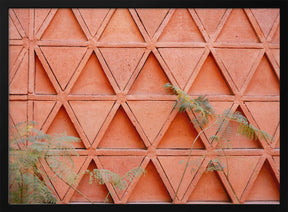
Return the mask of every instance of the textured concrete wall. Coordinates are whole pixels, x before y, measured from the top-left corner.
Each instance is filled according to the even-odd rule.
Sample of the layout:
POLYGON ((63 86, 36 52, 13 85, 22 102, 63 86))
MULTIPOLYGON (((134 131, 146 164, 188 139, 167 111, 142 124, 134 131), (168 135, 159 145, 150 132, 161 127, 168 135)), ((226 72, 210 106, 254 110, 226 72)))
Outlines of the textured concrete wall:
MULTIPOLYGON (((77 180, 78 188, 92 200, 101 203, 109 190, 111 194, 109 201, 114 203, 171 202, 181 177, 184 167, 179 161, 187 159, 191 143, 199 132, 191 125, 192 113, 179 113, 173 109, 176 97, 167 93, 163 86, 168 81, 194 96, 202 94, 207 96, 219 114, 228 108, 242 112, 252 124, 270 133, 274 138, 271 145, 260 139, 255 141, 238 136, 232 138, 231 142, 232 148, 226 151, 227 159, 229 163, 229 178, 222 172, 204 172, 210 160, 220 155, 218 146, 208 141, 209 137, 215 133, 215 128, 199 136, 192 153, 192 159, 199 161, 200 165, 195 172, 187 172, 179 191, 177 203, 237 203, 279 201, 279 47, 279 9, 273 9, 19 9, 9 9, 9 89, 10 95, 9 118, 12 125, 24 120, 34 120, 39 123, 38 128, 48 133, 64 132, 81 138, 81 143, 75 146, 80 155, 74 158, 76 171, 98 168, 109 169, 121 175, 130 169, 139 166, 146 169, 146 175, 134 180, 124 192, 116 192, 112 185, 89 185, 87 175, 77 180)), ((56 195, 62 203, 85 202, 85 199, 58 179, 52 176, 51 181, 56 195)), ((51 175, 47 165, 43 164, 47 174, 51 175)), ((232 132, 237 129, 233 125, 232 132)))

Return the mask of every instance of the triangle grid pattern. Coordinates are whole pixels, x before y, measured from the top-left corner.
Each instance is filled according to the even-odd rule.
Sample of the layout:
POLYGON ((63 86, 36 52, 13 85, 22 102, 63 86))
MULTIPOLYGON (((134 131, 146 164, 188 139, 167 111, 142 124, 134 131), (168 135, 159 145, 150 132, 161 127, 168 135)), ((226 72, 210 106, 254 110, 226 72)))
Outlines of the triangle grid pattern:
MULTIPOLYGON (((271 145, 259 139, 253 143, 246 139, 238 138, 232 141, 232 148, 226 151, 229 165, 229 177, 219 171, 206 173, 205 170, 211 160, 219 158, 219 147, 206 139, 215 133, 215 129, 211 129, 199 137, 192 152, 192 158, 200 164, 194 171, 186 175, 179 191, 176 203, 204 204, 209 203, 262 203, 274 201, 279 202, 280 171, 279 167, 280 145, 279 115, 270 111, 279 111, 280 52, 279 35, 279 22, 280 18, 278 9, 91 9, 15 9, 9 10, 9 57, 10 125, 25 120, 36 120, 40 129, 49 133, 54 133, 64 131, 81 139, 81 144, 75 146, 81 157, 74 159, 79 173, 86 169, 103 168, 112 170, 121 175, 130 169, 139 166, 146 169, 147 173, 129 184, 125 191, 117 192, 111 184, 90 186, 86 177, 77 180, 78 189, 96 203, 102 203, 109 190, 108 203, 171 203, 174 196, 184 168, 180 162, 187 158, 191 144, 199 132, 190 124, 195 115, 189 112, 181 114, 172 109, 176 99, 163 88, 164 83, 170 82, 193 96, 207 95, 216 111, 220 113, 229 107, 233 111, 241 111, 253 125, 267 131, 275 138, 271 145), (205 157, 200 157, 206 152, 210 153, 205 157)), ((89 203, 72 189, 54 179, 51 186, 61 203, 89 203)), ((52 176, 46 165, 43 161, 43 167, 48 176, 52 176)))

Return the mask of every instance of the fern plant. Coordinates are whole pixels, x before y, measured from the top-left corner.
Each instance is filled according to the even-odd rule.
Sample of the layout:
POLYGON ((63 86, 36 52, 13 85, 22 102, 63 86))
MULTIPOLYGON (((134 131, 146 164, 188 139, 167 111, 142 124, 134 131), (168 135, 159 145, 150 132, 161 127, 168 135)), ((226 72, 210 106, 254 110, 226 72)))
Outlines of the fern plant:
MULTIPOLYGON (((146 171, 140 167, 135 168, 130 170, 122 176, 119 175, 109 170, 103 169, 86 170, 78 175, 74 170, 74 163, 71 156, 78 156, 78 154, 74 147, 73 142, 80 142, 79 138, 67 135, 66 133, 50 135, 46 134, 40 130, 38 130, 34 127, 37 123, 33 121, 28 122, 22 122, 12 126, 9 133, 10 137, 9 148, 9 202, 12 204, 27 204, 44 203, 55 204, 57 203, 57 199, 51 190, 53 186, 45 184, 43 177, 46 175, 41 162, 43 159, 54 175, 76 192, 85 198, 88 202, 93 203, 85 194, 78 190, 75 184, 76 179, 78 179, 80 174, 89 174, 90 178, 89 183, 95 182, 101 185, 105 183, 109 183, 116 187, 119 190, 125 190, 128 186, 136 177, 140 177, 146 171), (59 156, 54 155, 56 150, 59 156)), ((109 191, 108 193, 104 201, 108 199, 109 191)), ((47 180, 48 184, 51 181, 47 180)))
POLYGON ((15 125, 15 127, 11 127, 10 133, 9 152, 9 202, 19 204, 24 203, 28 204, 33 203, 56 203, 57 199, 45 183, 43 179, 44 173, 40 160, 44 159, 51 162, 52 161, 50 168, 56 173, 64 179, 71 182, 76 178, 76 174, 66 170, 60 169, 60 167, 66 167, 68 162, 73 167, 73 162, 70 156, 78 153, 74 150, 73 143, 79 141, 79 139, 65 134, 48 135, 41 131, 33 127, 37 122, 30 121, 28 122, 22 122, 15 125), (69 160, 64 162, 56 157, 52 158, 50 152, 56 149, 61 152, 62 155, 68 156, 69 160))
MULTIPOLYGON (((179 88, 169 83, 168 83, 163 86, 172 91, 177 96, 177 100, 174 109, 178 108, 179 112, 183 112, 187 110, 192 111, 195 115, 195 119, 192 120, 194 127, 200 131, 192 143, 190 149, 187 160, 186 161, 184 170, 177 188, 173 199, 173 203, 176 200, 179 190, 184 178, 186 172, 189 166, 193 165, 191 171, 195 171, 200 165, 199 161, 190 161, 194 145, 200 135, 212 127, 217 126, 217 130, 215 135, 210 136, 209 141, 218 143, 219 147, 222 151, 222 155, 219 157, 223 157, 227 160, 225 164, 221 163, 218 157, 209 161, 206 171, 223 171, 229 181, 229 166, 227 157, 225 154, 224 148, 231 148, 231 144, 230 141, 232 137, 231 128, 231 123, 237 123, 237 134, 241 135, 253 140, 260 139, 264 139, 267 143, 271 142, 273 138, 266 132, 256 127, 249 123, 245 116, 243 116, 239 111, 233 112, 229 109, 227 109, 221 114, 216 114, 213 108, 210 104, 208 99, 204 96, 200 96, 195 99, 190 96, 185 92, 179 88), (227 171, 225 174, 224 170, 225 165, 227 171)), ((235 197, 239 200, 236 194, 234 193, 235 197)), ((184 163, 184 161, 180 161, 180 163, 184 163)), ((205 158, 205 155, 201 156, 205 158)))

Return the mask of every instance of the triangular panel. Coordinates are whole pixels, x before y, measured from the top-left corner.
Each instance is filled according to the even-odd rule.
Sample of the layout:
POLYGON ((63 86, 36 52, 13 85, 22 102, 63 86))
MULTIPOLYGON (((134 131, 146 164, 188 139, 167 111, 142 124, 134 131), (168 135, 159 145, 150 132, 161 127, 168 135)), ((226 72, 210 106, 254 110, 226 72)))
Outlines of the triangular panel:
POLYGON ((13 79, 9 85, 9 90, 10 94, 27 94, 28 90, 28 51, 24 56, 24 57, 19 66, 13 79))
MULTIPOLYGON (((53 121, 49 127, 47 131, 47 134, 61 134, 65 132, 68 136, 72 136, 80 138, 80 137, 75 128, 69 116, 63 106, 62 105, 58 112, 53 121)), ((84 144, 80 141, 73 144, 75 147, 76 148, 84 148, 84 144)))
POLYGON ((124 89, 127 83, 131 77, 137 66, 141 58, 144 53, 144 49, 142 48, 100 48, 100 50, 105 60, 115 79, 120 88, 120 89, 124 89))
POLYGON ((251 9, 251 10, 257 21, 265 37, 267 37, 273 25, 275 20, 277 17, 279 13, 279 9, 275 9, 269 8, 270 9, 265 8, 263 9, 258 8, 256 9, 251 9))
POLYGON ((216 8, 210 9, 207 8, 203 9, 197 8, 199 9, 195 9, 195 10, 201 21, 207 33, 211 36, 213 35, 217 28, 226 10, 227 9, 220 9, 216 8))
POLYGON ((100 38, 100 41, 109 42, 128 42, 137 41, 144 42, 143 38, 128 9, 116 9, 116 10, 113 15, 109 22, 100 38))
MULTIPOLYGON (((55 175, 53 171, 52 171, 50 167, 53 161, 53 157, 58 157, 59 160, 63 162, 61 163, 65 163, 66 168, 68 167, 72 169, 75 174, 79 174, 78 173, 86 159, 86 157, 84 156, 73 156, 69 157, 65 156, 49 156, 48 158, 47 156, 45 163, 47 164, 43 164, 44 169, 46 172, 49 177, 50 175, 50 180, 60 199, 63 200, 67 192, 70 188, 63 180, 56 176, 55 175), (71 158, 73 163, 73 165, 71 162, 71 158)), ((65 175, 63 175, 63 179, 65 179, 65 175)))
MULTIPOLYGON (((224 138, 231 140, 229 142, 230 145, 227 146, 225 143, 218 143, 217 147, 221 148, 250 148, 254 149, 257 148, 261 148, 261 146, 258 139, 255 140, 247 138, 246 136, 242 135, 237 133, 237 129, 239 126, 239 124, 235 122, 231 121, 230 120, 229 128, 225 131, 229 133, 225 133, 224 138)), ((239 112, 243 115, 244 116, 245 116, 241 108, 239 107, 235 110, 239 112)))
POLYGON ((51 10, 50 8, 36 8, 38 9, 34 9, 35 13, 34 28, 36 33, 37 31, 38 33, 38 31, 42 25, 44 20, 45 20, 51 10))
POLYGON ((280 199, 279 185, 276 184, 278 184, 275 180, 273 176, 272 170, 266 161, 260 171, 248 195, 246 199, 246 201, 279 201, 280 199))
POLYGON ((33 109, 34 115, 33 120, 37 122, 37 128, 41 129, 44 123, 51 111, 55 105, 56 102, 54 101, 34 101, 34 105, 33 109))
POLYGON ((27 101, 9 101, 9 114, 11 117, 14 123, 17 124, 21 122, 27 121, 27 101))
POLYGON ((216 52, 220 57, 233 80, 237 87, 240 89, 246 80, 249 73, 259 53, 259 50, 255 49, 235 49, 221 48, 217 49, 216 48, 216 52))
POLYGON ((15 26, 15 25, 10 17, 9 18, 9 39, 13 39, 18 40, 22 39, 22 38, 17 29, 15 26))
POLYGON ((122 107, 120 107, 111 122, 99 145, 98 144, 98 148, 138 148, 142 149, 145 148, 140 136, 139 135, 126 113, 122 107))
POLYGON ((170 197, 168 192, 165 187, 165 186, 160 177, 155 167, 152 162, 149 162, 145 169, 146 172, 145 175, 142 175, 131 194, 129 200, 128 198, 128 202, 134 203, 135 201, 136 203, 143 202, 169 202, 171 201, 171 197, 170 197))
POLYGON ((188 199, 188 202, 199 201, 204 201, 223 202, 229 202, 231 201, 227 193, 225 188, 222 183, 218 175, 215 171, 211 171, 207 172, 204 172, 196 186, 191 194, 188 199))
MULTIPOLYGON (((77 191, 78 190, 86 196, 90 201, 104 203, 106 200, 106 203, 111 203, 112 201, 110 195, 108 195, 108 190, 105 185, 101 185, 97 183, 94 180, 90 185, 89 181, 89 177, 91 177, 87 174, 85 174, 79 183, 77 187, 77 191)), ((75 191, 73 195, 70 200, 70 202, 83 202, 90 203, 84 197, 77 192, 75 191)), ((97 167, 94 161, 95 160, 92 160, 89 165, 87 169, 87 170, 92 171, 93 169, 97 169, 97 167)))
POLYGON ((17 71, 16 70, 12 70, 12 68, 14 64, 17 60, 19 55, 20 55, 20 53, 23 48, 23 46, 19 46, 9 45, 9 81, 10 81, 15 72, 11 72, 13 71, 17 71))
MULTIPOLYGON (((122 177, 125 174, 130 170, 135 168, 140 167, 141 163, 143 159, 143 156, 99 156, 99 159, 103 167, 103 169, 107 169, 117 174, 122 177)), ((114 187, 115 191, 120 199, 122 198, 124 193, 134 180, 130 181, 131 180, 125 180, 127 183, 126 189, 119 190, 118 188, 114 187)))
POLYGON ((200 42, 204 41, 202 35, 199 30, 192 17, 187 9, 176 9, 174 13, 164 30, 160 36, 159 41, 162 42, 200 42))
POLYGON ((181 183, 177 196, 179 200, 181 200, 193 178, 197 172, 203 160, 203 156, 191 156, 189 162, 189 163, 194 165, 189 165, 187 170, 186 171, 183 180, 182 177, 185 169, 187 158, 189 157, 185 156, 159 156, 158 158, 161 165, 170 182, 170 183, 176 193, 180 182, 181 183), (182 178, 182 183, 181 181, 182 178))
POLYGON ((84 34, 82 29, 79 24, 71 9, 61 8, 63 9, 58 9, 56 13, 48 27, 44 33, 42 37, 43 40, 87 40, 85 34, 84 34))
POLYGON ((243 9, 233 9, 226 22, 216 41, 225 42, 259 42, 259 40, 250 22, 243 9))
POLYGON ((233 94, 229 87, 222 75, 220 70, 215 62, 215 61, 212 55, 209 55, 203 65, 195 80, 192 85, 192 86, 188 92, 189 94, 196 95, 216 95, 223 94, 229 95, 233 94))
POLYGON ((150 37, 154 37, 153 36, 159 27, 159 26, 162 22, 164 18, 167 14, 169 10, 161 8, 161 9, 150 8, 146 8, 144 9, 136 9, 137 12, 146 30, 150 36, 150 37))
POLYGON ((93 53, 81 73, 74 85, 71 91, 71 94, 106 94, 111 95, 115 94, 113 89, 110 84, 98 60, 94 53, 93 53))
POLYGON ((35 93, 40 94, 56 94, 56 91, 50 80, 47 75, 47 74, 42 65, 40 61, 36 55, 35 66, 35 93))
POLYGON ((279 95, 280 91, 280 87, 279 82, 266 56, 264 56, 261 61, 249 83, 245 93, 247 95, 279 95))
POLYGON ((226 156, 224 157, 220 157, 218 158, 224 168, 224 173, 229 176, 228 177, 227 181, 228 180, 238 198, 240 199, 243 192, 246 187, 249 180, 252 175, 257 164, 259 160, 259 156, 226 156))
POLYGON ((279 102, 245 102, 245 104, 248 108, 252 115, 255 120, 260 128, 261 129, 265 131, 272 136, 274 136, 275 132, 276 129, 279 124, 280 118, 280 107, 279 102))
POLYGON ((30 9, 28 8, 18 8, 16 9, 17 8, 13 9, 26 35, 28 37, 29 32, 30 18, 30 9))
POLYGON ((129 101, 129 105, 136 118, 142 127, 150 142, 154 142, 153 141, 163 126, 169 115, 172 111, 174 105, 174 101, 129 101))
MULTIPOLYGON (((197 132, 194 128, 186 113, 178 113, 175 118, 170 125, 160 142, 157 148, 191 148, 191 146, 198 133, 197 132)), ((204 145, 199 137, 193 146, 194 149, 203 149, 204 145)))
POLYGON ((101 8, 93 9, 89 8, 87 9, 82 8, 78 10, 80 11, 80 12, 92 36, 94 36, 98 30, 100 26, 107 14, 109 10, 110 9, 99 9, 101 8))
POLYGON ((183 89, 190 77, 193 72, 195 67, 198 63, 205 49, 203 48, 160 48, 158 49, 164 60, 168 65, 170 69, 177 81, 180 87, 183 89))
POLYGON ((62 89, 64 89, 78 66, 83 56, 86 51, 86 48, 82 47, 40 47, 43 52, 50 66, 60 85, 62 89))
POLYGON ((92 144, 102 125, 106 118, 114 103, 114 101, 70 101, 69 103, 74 111, 76 116, 86 135, 91 144, 92 144))
POLYGON ((169 82, 169 81, 166 75, 160 65, 155 56, 151 53, 145 63, 142 69, 138 75, 136 79, 129 92, 129 94, 146 94, 144 95, 151 94, 167 94, 167 92, 163 86, 165 84, 169 82))

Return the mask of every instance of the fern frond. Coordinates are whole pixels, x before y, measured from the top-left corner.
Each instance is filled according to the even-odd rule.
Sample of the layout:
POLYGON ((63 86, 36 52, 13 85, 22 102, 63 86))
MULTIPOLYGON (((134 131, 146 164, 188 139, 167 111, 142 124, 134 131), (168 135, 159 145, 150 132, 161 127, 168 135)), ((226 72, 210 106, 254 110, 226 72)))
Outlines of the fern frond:
POLYGON ((195 99, 190 96, 185 92, 179 88, 169 83, 165 83, 164 87, 170 90, 172 90, 173 93, 177 95, 177 100, 175 105, 174 108, 178 108, 179 112, 183 112, 187 110, 189 110, 195 113, 196 113, 198 121, 199 126, 202 127, 206 125, 209 121, 209 117, 213 117, 215 113, 214 109, 213 108, 210 104, 208 99, 204 96, 200 96, 195 99))

